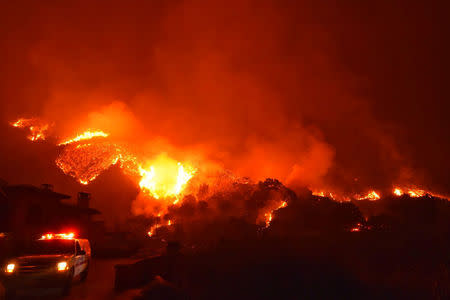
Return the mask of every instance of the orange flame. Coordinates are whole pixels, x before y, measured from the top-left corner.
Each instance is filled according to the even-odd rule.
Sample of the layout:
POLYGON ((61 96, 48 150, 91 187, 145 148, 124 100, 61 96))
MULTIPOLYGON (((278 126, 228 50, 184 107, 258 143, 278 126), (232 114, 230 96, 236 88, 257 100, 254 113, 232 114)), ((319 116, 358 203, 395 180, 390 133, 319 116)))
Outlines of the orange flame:
POLYGON ((28 128, 28 129, 30 133, 27 137, 30 141, 45 140, 46 138, 46 132, 49 128, 49 124, 46 123, 40 120, 33 118, 28 119, 24 118, 19 118, 17 121, 9 123, 14 127, 19 128, 28 128))
MULTIPOLYGON (((170 198, 177 197, 181 192, 185 186, 194 175, 196 171, 190 167, 185 167, 179 162, 177 162, 165 156, 161 155, 155 160, 151 166, 145 169, 139 166, 139 172, 142 177, 139 183, 142 190, 157 199, 162 198, 170 198)), ((175 204, 179 201, 175 200, 175 204)))
POLYGON ((380 195, 375 191, 371 191, 365 196, 361 196, 357 195, 354 197, 358 200, 367 200, 374 201, 380 199, 380 195))
POLYGON ((421 190, 409 190, 408 193, 411 197, 421 197, 425 195, 426 193, 425 191, 421 190))
MULTIPOLYGON (((315 196, 325 198, 323 197, 328 197, 332 199, 333 200, 337 201, 339 199, 336 199, 334 194, 331 192, 326 192, 322 190, 320 191, 312 191, 312 195, 315 196)), ((339 200, 340 202, 345 201, 350 201, 350 199, 346 197, 340 197, 339 200)))
POLYGON ((403 191, 399 188, 395 188, 393 192, 394 194, 398 196, 402 196, 403 195, 403 191))
MULTIPOLYGON (((161 227, 165 225, 159 224, 155 224, 153 225, 152 225, 147 233, 148 236, 150 237, 154 236, 156 230, 161 227)), ((174 223, 170 220, 168 220, 167 225, 168 226, 172 226, 173 224, 174 223)), ((160 216, 159 214, 158 216, 160 216)))
POLYGON ((163 154, 146 163, 147 167, 144 168, 142 163, 138 157, 132 154, 123 147, 107 141, 98 141, 80 144, 76 142, 84 141, 96 137, 108 137, 108 134, 102 131, 98 131, 92 132, 88 131, 80 135, 59 145, 65 146, 56 161, 57 166, 66 174, 76 178, 79 183, 86 185, 96 179, 100 174, 113 165, 119 164, 124 173, 137 181, 143 193, 157 199, 172 199, 172 204, 176 204, 181 194, 190 180, 196 172, 194 168, 176 161, 163 154))
POLYGON ((286 201, 282 201, 280 205, 276 208, 267 213, 264 214, 265 220, 266 228, 269 227, 271 222, 273 218, 273 213, 278 210, 287 206, 287 202, 286 201))
POLYGON ((325 197, 325 192, 323 191, 314 191, 313 190, 312 195, 320 197, 325 197))
POLYGON ((272 214, 272 212, 268 213, 265 214, 266 220, 266 227, 269 227, 273 217, 272 214))
POLYGON ((83 133, 73 138, 59 143, 58 146, 71 144, 74 143, 84 140, 88 140, 97 137, 107 137, 110 135, 102 131, 92 131, 88 130, 83 133))
POLYGON ((283 208, 287 206, 287 202, 283 202, 278 208, 278 209, 283 208))
POLYGON ((147 233, 148 236, 151 237, 153 236, 156 230, 157 229, 161 227, 161 225, 160 224, 156 224, 152 226, 151 227, 147 233))
POLYGON ((395 196, 401 196, 406 193, 409 194, 410 197, 415 197, 413 198, 425 196, 427 193, 431 195, 431 193, 424 191, 426 190, 418 189, 402 189, 398 187, 396 187, 393 192, 395 196))

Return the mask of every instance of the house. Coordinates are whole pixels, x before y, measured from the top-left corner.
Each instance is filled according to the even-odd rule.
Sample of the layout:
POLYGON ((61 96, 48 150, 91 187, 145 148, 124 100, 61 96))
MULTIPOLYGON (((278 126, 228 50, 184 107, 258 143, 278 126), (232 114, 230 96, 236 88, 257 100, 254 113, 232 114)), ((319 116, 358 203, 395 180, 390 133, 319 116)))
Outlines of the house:
POLYGON ((2 181, 0 188, 0 232, 9 232, 14 235, 26 238, 48 232, 53 232, 74 231, 81 235, 88 236, 90 228, 92 228, 92 216, 101 213, 89 207, 90 194, 86 193, 79 193, 77 205, 72 205, 63 201, 72 198, 68 195, 53 191, 53 186, 48 184, 44 184, 39 187, 27 184, 9 185, 2 181))

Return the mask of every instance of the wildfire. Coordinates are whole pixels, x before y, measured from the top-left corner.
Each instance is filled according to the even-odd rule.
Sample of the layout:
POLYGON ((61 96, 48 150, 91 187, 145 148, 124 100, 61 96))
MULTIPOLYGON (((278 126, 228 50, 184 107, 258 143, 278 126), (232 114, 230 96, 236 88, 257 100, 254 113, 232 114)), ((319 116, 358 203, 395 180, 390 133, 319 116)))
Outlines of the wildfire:
MULTIPOLYGON (((152 226, 151 226, 148 232, 147 233, 148 236, 150 237, 154 236, 155 233, 157 229, 163 226, 162 224, 156 224, 152 226)), ((171 220, 168 220, 167 225, 167 226, 171 226, 173 224, 171 220)))
POLYGON ((312 195, 320 197, 325 197, 325 195, 326 195, 324 191, 314 191, 313 190, 312 195))
MULTIPOLYGON (((327 192, 319 190, 320 191, 313 191, 312 194, 319 197, 328 197, 334 200, 342 202, 345 201, 351 201, 351 198, 358 200, 366 200, 375 201, 381 199, 381 194, 373 190, 366 195, 361 195, 357 194, 352 197, 345 196, 341 195, 336 195, 336 198, 331 192, 327 192)), ((423 189, 415 188, 410 188, 394 187, 392 190, 392 194, 399 197, 403 195, 407 194, 411 197, 416 198, 422 197, 426 195, 430 195, 436 197, 444 199, 448 199, 448 196, 439 195, 423 189)))
POLYGON ((46 123, 40 120, 33 118, 25 119, 27 118, 19 118, 17 121, 9 123, 14 127, 19 128, 28 128, 28 129, 30 133, 27 137, 30 141, 45 140, 46 138, 46 133, 49 128, 49 124, 46 123))
POLYGON ((268 213, 265 213, 266 221, 266 227, 269 227, 273 217, 272 212, 268 213))
POLYGON ((142 191, 156 199, 167 198, 175 199, 175 203, 184 189, 186 185, 194 175, 196 171, 194 168, 184 165, 164 155, 159 156, 150 162, 148 167, 144 168, 137 157, 125 149, 113 143, 105 142, 98 142, 77 145, 67 144, 56 161, 57 166, 66 174, 75 178, 82 184, 87 185, 99 176, 100 174, 113 165, 118 164, 125 174, 137 179, 140 187, 142 191))
POLYGON ((175 198, 174 204, 178 201, 178 197, 182 192, 186 185, 195 174, 195 169, 169 158, 165 155, 161 155, 148 163, 146 168, 137 156, 133 154, 124 147, 110 142, 106 140, 86 142, 98 137, 107 138, 109 134, 101 130, 93 131, 89 130, 73 138, 61 142, 57 145, 64 147, 56 161, 57 166, 66 174, 72 176, 81 184, 86 185, 96 179, 100 174, 113 165, 118 164, 125 174, 137 179, 139 185, 142 191, 156 199, 167 198, 175 198))
POLYGON ((82 184, 87 185, 99 176, 100 174, 111 166, 117 163, 121 157, 123 157, 121 148, 113 144, 107 143, 94 144, 88 143, 90 144, 76 145, 67 145, 56 160, 56 164, 64 173, 73 177, 82 184))
MULTIPOLYGON (((338 194, 334 197, 333 193, 321 190, 313 190, 312 195, 319 197, 328 197, 332 199, 340 202, 344 202, 351 201, 351 199, 358 200, 366 200, 375 201, 381 199, 381 194, 373 190, 366 195, 361 195, 357 194, 352 197, 347 196, 338 194)), ((444 199, 449 199, 449 197, 442 195, 430 192, 430 191, 418 188, 407 188, 398 186, 394 186, 392 190, 392 194, 399 197, 406 194, 413 198, 417 198, 422 197, 428 195, 444 199)))
MULTIPOLYGON (((60 141, 57 145, 61 146, 59 155, 54 163, 66 174, 75 178, 80 184, 88 185, 111 166, 115 165, 122 170, 124 174, 133 179, 140 188, 142 198, 145 204, 149 201, 156 201, 158 207, 151 212, 159 217, 168 210, 169 205, 175 205, 182 201, 184 192, 190 188, 188 184, 198 171, 186 162, 181 162, 170 157, 166 154, 154 156, 137 155, 130 151, 128 146, 111 142, 108 138, 110 134, 101 130, 88 130, 69 139, 60 141)), ((22 118, 10 124, 14 127, 28 129, 30 133, 28 139, 33 141, 45 139, 50 125, 38 119, 26 119, 22 118)), ((311 194, 320 197, 327 197, 336 201, 367 200, 374 201, 380 199, 380 193, 374 190, 369 191, 366 195, 354 194, 343 194, 327 191, 321 186, 311 194)), ((284 199, 272 199, 268 204, 258 212, 257 223, 269 227, 276 211, 289 205, 284 199)), ((412 197, 421 197, 431 193, 421 189, 404 188, 403 186, 393 188, 393 195, 400 196, 407 194, 412 197)), ((173 220, 168 220, 162 224, 153 224, 147 233, 150 237, 154 236, 157 229, 163 226, 173 226, 173 220)), ((359 224, 349 231, 354 232, 367 230, 359 224)))
POLYGON ((148 236, 151 237, 153 236, 156 230, 157 229, 161 227, 163 225, 159 224, 154 224, 156 225, 151 226, 148 232, 147 233, 148 236))
POLYGON ((196 171, 194 168, 176 161, 163 154, 152 160, 147 160, 146 167, 140 158, 128 151, 126 147, 110 142, 106 139, 89 141, 98 137, 106 138, 110 135, 103 131, 91 131, 89 130, 75 137, 57 144, 64 147, 59 156, 56 160, 56 164, 64 173, 73 177, 81 184, 86 185, 93 181, 103 172, 113 165, 118 164, 125 174, 136 180, 140 187, 142 192, 156 199, 169 198, 174 200, 171 204, 176 204, 186 185, 194 175, 196 171))
POLYGON ((425 191, 421 190, 409 190, 408 193, 411 197, 421 197, 425 195, 426 193, 425 191))
POLYGON ((366 200, 375 201, 380 199, 380 195, 375 191, 371 191, 365 196, 361 196, 357 195, 354 197, 358 200, 366 200))
MULTIPOLYGON (((185 186, 194 175, 196 170, 192 168, 186 168, 179 162, 177 162, 161 154, 153 163, 153 164, 146 168, 139 167, 139 172, 142 177, 139 183, 142 190, 157 199, 164 198, 176 198, 181 192, 185 186)), ((173 202, 176 203, 177 199, 173 202)))
POLYGON ((282 201, 280 205, 274 209, 269 212, 264 214, 265 220, 266 228, 269 227, 271 222, 273 218, 273 213, 278 210, 287 206, 287 202, 286 201, 282 201))
POLYGON ((333 200, 342 202, 343 201, 349 201, 351 200, 347 197, 341 197, 338 199, 336 199, 334 194, 332 192, 318 191, 312 191, 312 195, 315 196, 325 198, 323 197, 328 197, 333 200))
POLYGON ((428 193, 428 194, 432 194, 427 192, 425 190, 419 189, 408 189, 404 190, 398 187, 393 190, 394 195, 399 196, 401 196, 406 193, 410 195, 410 197, 414 197, 415 198, 424 196, 428 193))
POLYGON ((97 137, 107 137, 110 135, 102 131, 92 131, 88 130, 83 133, 73 138, 59 143, 58 146, 71 144, 74 143, 84 140, 88 140, 97 137))
POLYGON ((393 192, 394 194, 398 196, 402 196, 403 195, 403 191, 401 189, 397 188, 395 188, 393 192))

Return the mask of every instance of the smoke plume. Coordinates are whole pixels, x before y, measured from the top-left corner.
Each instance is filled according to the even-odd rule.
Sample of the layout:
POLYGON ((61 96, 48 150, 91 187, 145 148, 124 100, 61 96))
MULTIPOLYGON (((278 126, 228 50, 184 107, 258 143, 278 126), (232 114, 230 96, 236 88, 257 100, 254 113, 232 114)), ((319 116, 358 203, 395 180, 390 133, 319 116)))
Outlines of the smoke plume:
MULTIPOLYGON (((385 89, 379 75, 390 68, 386 44, 376 42, 371 25, 359 23, 359 17, 366 11, 383 11, 383 4, 373 8, 366 4, 334 6, 307 1, 215 1, 197 0, 175 1, 134 1, 70 1, 65 3, 24 1, 26 6, 11 2, 3 5, 2 14, 1 65, 0 96, 2 100, 3 140, 1 177, 11 182, 28 182, 38 184, 44 179, 67 191, 74 192, 81 187, 61 175, 54 165, 57 150, 48 145, 48 140, 37 145, 18 139, 18 133, 6 128, 7 123, 20 117, 39 117, 53 124, 52 140, 58 142, 88 129, 102 130, 110 134, 110 139, 142 157, 155 157, 163 153, 178 161, 186 161, 205 173, 230 172, 238 178, 249 177, 256 181, 274 177, 298 192, 302 187, 356 190, 371 187, 387 187, 398 181, 433 185, 428 175, 441 176, 432 161, 429 168, 411 161, 433 160, 432 151, 413 146, 427 141, 426 133, 418 134, 416 142, 405 143, 408 128, 416 128, 415 122, 378 112, 392 103, 393 88, 381 93, 385 89), (379 59, 369 50, 362 47, 363 43, 379 45, 383 50, 379 59), (373 63, 382 60, 375 70, 373 63)), ((400 23, 414 15, 398 15, 402 8, 392 7, 392 15, 386 15, 380 35, 386 34, 386 40, 402 30, 400 23)), ((398 41, 395 52, 406 49, 417 56, 429 50, 422 47, 420 51, 398 41)), ((128 192, 119 203, 129 203, 138 196, 132 183, 128 192)), ((122 209, 110 208, 107 199, 97 199, 95 205, 119 214, 122 209)), ((97 184, 83 188, 102 196, 105 187, 97 184)), ((398 82, 398 89, 406 89, 408 80, 398 82)), ((406 105, 395 104, 392 109, 400 112, 406 105)), ((442 192, 447 192, 439 180, 435 185, 442 192)), ((410 10, 421 11, 421 7, 412 6, 410 10)), ((416 112, 408 117, 412 119, 421 114, 416 112)), ((419 77, 412 72, 410 81, 419 77)), ((430 130, 442 127, 430 124, 430 130)), ((421 40, 413 39, 412 44, 419 44, 421 40)), ((404 104, 410 100, 397 99, 404 104)))

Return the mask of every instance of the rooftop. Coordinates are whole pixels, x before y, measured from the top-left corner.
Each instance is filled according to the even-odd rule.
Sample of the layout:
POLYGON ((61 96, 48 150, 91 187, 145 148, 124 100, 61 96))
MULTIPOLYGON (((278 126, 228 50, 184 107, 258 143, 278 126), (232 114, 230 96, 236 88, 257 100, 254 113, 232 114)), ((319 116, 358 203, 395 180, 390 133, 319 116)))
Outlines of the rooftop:
POLYGON ((55 192, 52 190, 47 188, 37 187, 32 185, 26 184, 20 184, 18 185, 7 185, 2 187, 3 192, 6 196, 11 197, 27 195, 33 195, 45 199, 62 200, 71 198, 71 196, 64 194, 55 192))

